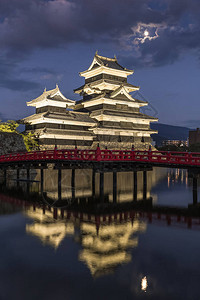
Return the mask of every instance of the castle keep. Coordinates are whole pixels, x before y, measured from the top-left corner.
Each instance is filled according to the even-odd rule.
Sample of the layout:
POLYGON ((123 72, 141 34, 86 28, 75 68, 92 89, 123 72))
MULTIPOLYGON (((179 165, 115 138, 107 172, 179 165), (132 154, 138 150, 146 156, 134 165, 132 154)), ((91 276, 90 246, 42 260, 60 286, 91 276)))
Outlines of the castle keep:
POLYGON ((45 90, 41 96, 27 103, 27 105, 36 107, 36 114, 28 117, 23 120, 26 125, 26 130, 34 132, 39 138, 40 145, 41 149, 52 149, 56 144, 58 148, 72 148, 76 147, 85 148, 96 148, 98 143, 101 148, 116 149, 130 149, 133 144, 136 149, 148 149, 151 142, 151 134, 158 133, 150 129, 150 122, 158 120, 139 111, 141 107, 148 105, 149 103, 133 98, 130 93, 140 88, 127 82, 127 77, 133 74, 133 70, 129 70, 121 66, 118 62, 116 58, 109 58, 101 56, 96 53, 91 65, 87 70, 80 73, 80 76, 85 77, 85 84, 73 91, 81 95, 82 99, 75 102, 64 97, 57 85, 55 89, 48 91, 45 90))

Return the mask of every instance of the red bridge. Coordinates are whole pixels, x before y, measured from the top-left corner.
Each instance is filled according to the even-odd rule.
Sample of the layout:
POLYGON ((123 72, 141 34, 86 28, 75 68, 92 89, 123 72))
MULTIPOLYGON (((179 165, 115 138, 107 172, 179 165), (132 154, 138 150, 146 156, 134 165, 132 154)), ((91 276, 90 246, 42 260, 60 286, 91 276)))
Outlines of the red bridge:
POLYGON ((30 162, 50 162, 59 161, 100 162, 136 162, 149 164, 153 166, 160 166, 189 167, 200 167, 200 153, 178 152, 159 151, 155 151, 147 150, 149 151, 129 150, 101 150, 98 146, 96 150, 67 149, 57 150, 38 151, 30 152, 14 153, 0 156, 0 165, 5 163, 30 162))

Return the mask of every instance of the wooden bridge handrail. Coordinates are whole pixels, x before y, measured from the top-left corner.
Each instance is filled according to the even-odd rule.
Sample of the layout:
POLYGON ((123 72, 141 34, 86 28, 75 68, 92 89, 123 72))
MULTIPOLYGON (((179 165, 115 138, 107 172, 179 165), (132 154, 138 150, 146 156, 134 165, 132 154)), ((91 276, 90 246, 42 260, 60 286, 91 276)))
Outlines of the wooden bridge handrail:
POLYGON ((62 160, 92 161, 132 161, 143 162, 168 164, 200 166, 200 153, 194 152, 193 153, 187 152, 178 152, 142 150, 109 150, 107 149, 101 150, 98 146, 96 150, 92 149, 59 149, 27 152, 11 153, 0 156, 0 163, 12 162, 31 161, 39 161, 62 160))

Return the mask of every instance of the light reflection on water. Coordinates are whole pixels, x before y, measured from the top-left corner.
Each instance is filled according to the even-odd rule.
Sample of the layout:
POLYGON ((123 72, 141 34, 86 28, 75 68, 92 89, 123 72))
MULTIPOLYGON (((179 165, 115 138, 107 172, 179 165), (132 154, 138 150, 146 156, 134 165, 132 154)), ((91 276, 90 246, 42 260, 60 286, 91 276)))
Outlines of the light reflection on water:
MULTIPOLYGON (((27 203, 22 201, 14 203, 8 201, 0 194, 0 237, 2 245, 0 252, 0 272, 5 275, 0 278, 0 299, 54 299, 117 299, 179 299, 199 299, 198 280, 200 273, 199 253, 200 249, 200 230, 194 231, 185 226, 167 226, 166 219, 162 222, 152 220, 139 214, 132 214, 131 210, 122 213, 113 211, 99 216, 94 214, 77 211, 65 211, 63 215, 60 208, 55 215, 54 209, 40 204, 27 203), (12 281, 12 290, 8 287, 12 281)), ((191 181, 188 177, 187 171, 181 170, 157 169, 152 172, 149 170, 147 180, 147 198, 151 196, 155 204, 187 206, 192 200, 192 190, 191 181)), ((95 196, 92 190, 92 174, 90 170, 77 170, 75 182, 75 196, 78 205, 83 202, 87 207, 90 197, 94 196, 98 199, 100 193, 99 180, 99 174, 96 174, 95 196)), ((134 200, 133 173, 120 172, 117 176, 117 203, 123 203, 134 200)), ((44 175, 44 191, 54 200, 57 196, 57 170, 49 170, 44 175)), ((72 197, 70 170, 64 170, 62 178, 62 194, 64 198, 72 197)), ((104 193, 107 203, 112 203, 113 199, 112 180, 112 173, 107 173, 104 177, 104 193)), ((138 200, 143 198, 142 171, 138 176, 138 200)), ((30 186, 31 191, 40 191, 40 186, 37 181, 30 186)), ((13 187, 17 182, 9 180, 7 185, 13 187)), ((39 174, 34 174, 33 178, 39 181, 39 174)), ((26 183, 22 182, 20 184, 26 191, 26 183)))

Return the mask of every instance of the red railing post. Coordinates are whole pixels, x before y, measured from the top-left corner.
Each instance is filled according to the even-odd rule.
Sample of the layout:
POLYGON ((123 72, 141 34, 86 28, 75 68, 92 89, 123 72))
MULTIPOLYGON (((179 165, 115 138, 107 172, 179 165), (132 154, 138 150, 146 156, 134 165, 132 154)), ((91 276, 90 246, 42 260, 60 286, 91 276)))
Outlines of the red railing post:
POLYGON ((167 153, 167 161, 170 162, 171 158, 171 154, 169 150, 167 153))
POLYGON ((77 156, 78 152, 77 147, 76 146, 74 152, 74 157, 76 161, 78 158, 77 156))
POLYGON ((124 156, 123 155, 123 151, 121 149, 119 152, 119 160, 123 160, 124 156))
POLYGON ((190 164, 192 160, 192 155, 190 151, 188 154, 188 164, 190 164))
POLYGON ((101 151, 99 145, 98 145, 95 152, 95 158, 97 161, 101 161, 102 160, 101 151))
POLYGON ((148 159, 151 163, 152 159, 152 154, 151 147, 148 152, 148 159))
POLYGON ((53 158, 56 159, 57 159, 57 148, 55 147, 54 149, 53 158))
POLYGON ((60 155, 63 160, 65 157, 64 150, 62 150, 60 155))
POLYGON ((131 159, 134 160, 135 160, 135 151, 133 146, 132 148, 131 155, 131 159))
POLYGON ((108 153, 107 146, 104 151, 104 159, 107 160, 108 160, 108 153))

